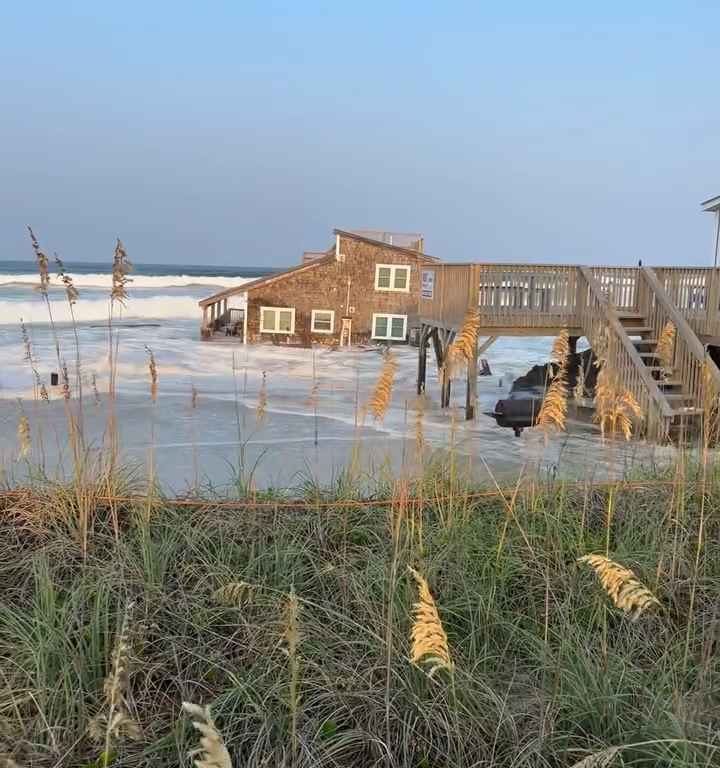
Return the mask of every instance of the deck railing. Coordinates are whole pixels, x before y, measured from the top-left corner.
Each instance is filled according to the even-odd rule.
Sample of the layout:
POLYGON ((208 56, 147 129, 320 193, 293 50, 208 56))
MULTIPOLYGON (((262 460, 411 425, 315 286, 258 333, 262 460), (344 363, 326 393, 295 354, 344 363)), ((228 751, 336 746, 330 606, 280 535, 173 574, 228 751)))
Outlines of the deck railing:
MULTIPOLYGON (((577 291, 580 284, 580 267, 564 265, 469 264, 444 264, 427 267, 434 275, 432 297, 420 298, 420 317, 453 325, 461 322, 468 308, 475 306, 479 309, 483 328, 491 328, 552 330, 564 326, 579 327, 577 291)), ((720 270, 708 268, 665 268, 655 268, 656 274, 669 299, 696 333, 702 336, 720 336, 720 270)), ((648 282, 642 279, 642 267, 589 267, 602 296, 620 313, 643 312, 650 300, 648 282)))
POLYGON ((478 306, 481 317, 481 324, 488 327, 519 326, 530 328, 554 327, 565 324, 574 325, 576 316, 577 268, 572 266, 541 265, 537 266, 502 265, 478 265, 476 273, 478 284, 478 306))
POLYGON ((635 312, 638 304, 638 268, 597 266, 591 268, 591 272, 596 281, 602 293, 616 310, 627 312, 635 312))
POLYGON ((712 268, 672 267, 655 268, 657 277, 671 301, 697 334, 710 336, 720 335, 720 271, 712 268))

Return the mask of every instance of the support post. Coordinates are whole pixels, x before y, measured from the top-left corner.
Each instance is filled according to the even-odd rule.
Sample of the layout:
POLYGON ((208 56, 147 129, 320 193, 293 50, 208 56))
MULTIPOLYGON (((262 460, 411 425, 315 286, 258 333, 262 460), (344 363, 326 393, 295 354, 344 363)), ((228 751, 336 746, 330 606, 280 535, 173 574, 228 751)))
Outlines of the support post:
POLYGON ((577 344, 579 337, 577 336, 569 336, 568 340, 569 342, 569 350, 571 355, 577 355, 577 344))
POLYGON ((466 420, 474 420, 477 396, 477 381, 478 373, 477 369, 478 359, 478 350, 477 341, 473 346, 472 354, 467 364, 466 416, 466 420))
POLYGON ((421 327, 419 343, 418 365, 417 386, 417 394, 421 395, 425 392, 426 380, 427 358, 427 349, 428 343, 426 326, 423 324, 421 327))
POLYGON ((451 373, 448 368, 447 363, 448 353, 448 349, 454 337, 454 332, 443 328, 441 342, 442 356, 441 383, 442 381, 441 392, 441 408, 448 408, 450 404, 451 394, 451 373))

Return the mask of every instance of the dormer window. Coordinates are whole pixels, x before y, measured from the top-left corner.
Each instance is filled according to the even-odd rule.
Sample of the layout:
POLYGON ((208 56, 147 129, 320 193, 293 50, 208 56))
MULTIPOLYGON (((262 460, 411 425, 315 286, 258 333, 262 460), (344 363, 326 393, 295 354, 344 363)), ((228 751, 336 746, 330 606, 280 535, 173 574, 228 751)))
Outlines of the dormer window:
POLYGON ((410 272, 410 265, 399 265, 377 264, 375 276, 375 290, 383 291, 409 292, 410 272))

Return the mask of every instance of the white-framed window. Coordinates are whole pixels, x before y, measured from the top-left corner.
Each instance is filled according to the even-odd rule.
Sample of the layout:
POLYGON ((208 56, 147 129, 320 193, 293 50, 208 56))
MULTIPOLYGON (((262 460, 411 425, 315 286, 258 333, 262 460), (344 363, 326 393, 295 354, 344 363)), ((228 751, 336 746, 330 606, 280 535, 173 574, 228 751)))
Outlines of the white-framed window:
POLYGON ((311 331, 315 333, 322 333, 331 334, 334 330, 334 310, 317 310, 313 309, 311 315, 311 331))
POLYGON ((385 340, 405 341, 407 330, 407 315, 401 315, 373 313, 372 324, 372 339, 385 340))
POLYGON ((400 265, 376 264, 375 281, 375 289, 381 291, 388 291, 409 292, 410 288, 410 265, 400 265))
POLYGON ((295 309, 284 307, 260 307, 260 333, 294 334, 295 328, 295 309))

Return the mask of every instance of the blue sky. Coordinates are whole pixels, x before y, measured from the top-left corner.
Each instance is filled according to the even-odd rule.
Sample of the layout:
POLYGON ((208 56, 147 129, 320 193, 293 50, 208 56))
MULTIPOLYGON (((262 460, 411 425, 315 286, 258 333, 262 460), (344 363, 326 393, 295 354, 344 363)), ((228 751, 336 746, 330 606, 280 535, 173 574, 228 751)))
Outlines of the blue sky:
POLYGON ((333 227, 422 231, 429 251, 448 260, 636 263, 709 263, 712 257, 712 222, 698 202, 720 193, 720 101, 717 83, 720 7, 718 2, 516 2, 512 3, 336 2, 127 2, 3 3, 0 24, 0 258, 30 257, 24 226, 32 223, 45 245, 71 260, 109 260, 117 234, 138 262, 286 265, 297 262, 303 249, 327 247, 333 227))

